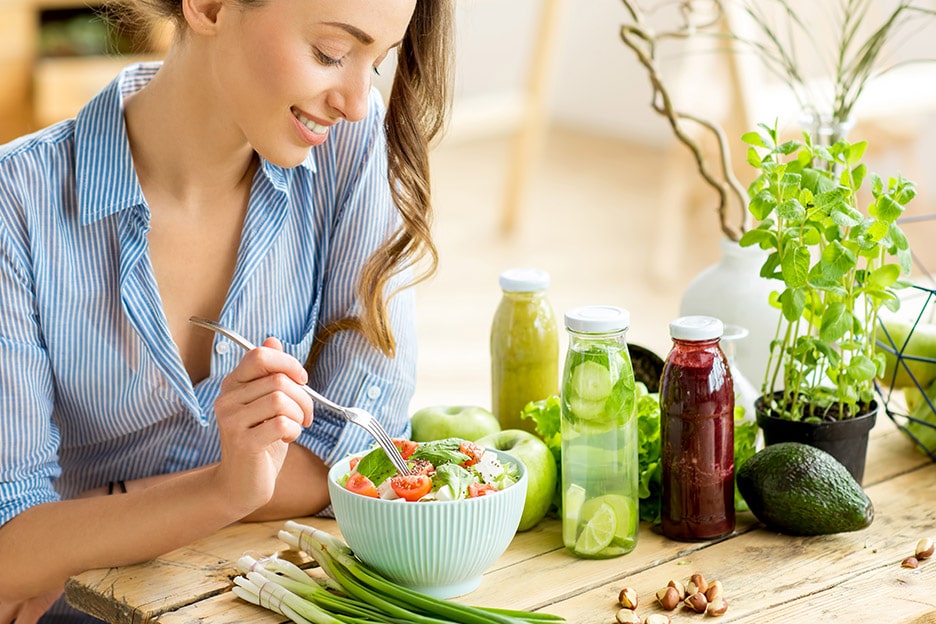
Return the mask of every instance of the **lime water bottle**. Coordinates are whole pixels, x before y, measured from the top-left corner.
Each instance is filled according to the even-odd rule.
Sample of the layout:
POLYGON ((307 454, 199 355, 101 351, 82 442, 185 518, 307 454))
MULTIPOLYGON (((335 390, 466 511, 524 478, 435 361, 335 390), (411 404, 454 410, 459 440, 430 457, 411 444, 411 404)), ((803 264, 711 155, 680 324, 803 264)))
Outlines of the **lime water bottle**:
POLYGON ((630 552, 636 545, 638 526, 638 444, 635 405, 635 381, 626 341, 630 317, 627 309, 611 306, 588 306, 574 309, 564 315, 569 340, 561 389, 562 416, 561 427, 562 449, 562 529, 564 545, 575 555, 584 558, 610 558, 630 552))

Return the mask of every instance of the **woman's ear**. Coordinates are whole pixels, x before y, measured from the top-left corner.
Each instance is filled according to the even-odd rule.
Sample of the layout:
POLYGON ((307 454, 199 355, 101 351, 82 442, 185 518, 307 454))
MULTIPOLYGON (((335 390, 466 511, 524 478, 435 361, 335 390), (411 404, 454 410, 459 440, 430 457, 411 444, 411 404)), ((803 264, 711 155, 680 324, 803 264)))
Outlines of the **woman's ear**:
POLYGON ((211 35, 218 29, 218 17, 226 0, 182 0, 182 8, 185 19, 188 24, 190 29, 199 34, 211 35))

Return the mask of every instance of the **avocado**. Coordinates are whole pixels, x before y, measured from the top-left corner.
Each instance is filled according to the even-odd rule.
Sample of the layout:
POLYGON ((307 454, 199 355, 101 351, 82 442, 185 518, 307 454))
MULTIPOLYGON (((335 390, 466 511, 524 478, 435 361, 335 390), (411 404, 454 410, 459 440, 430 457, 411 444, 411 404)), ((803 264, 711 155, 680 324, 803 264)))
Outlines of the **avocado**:
POLYGON ((745 461, 737 473, 737 487, 755 517, 769 529, 790 535, 821 535, 860 530, 870 525, 874 515, 873 505, 861 487, 842 464, 826 452, 809 445, 793 442, 786 442, 768 446, 745 461))

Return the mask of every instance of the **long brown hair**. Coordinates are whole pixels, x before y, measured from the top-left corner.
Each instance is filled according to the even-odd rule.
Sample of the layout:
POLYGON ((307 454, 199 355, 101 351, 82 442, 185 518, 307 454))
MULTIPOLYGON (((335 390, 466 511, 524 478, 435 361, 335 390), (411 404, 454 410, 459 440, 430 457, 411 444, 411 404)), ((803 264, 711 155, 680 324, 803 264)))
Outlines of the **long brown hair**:
POLYGON ((399 48, 397 65, 385 120, 388 151, 388 175, 395 204, 403 219, 401 227, 367 260, 356 289, 363 304, 363 317, 347 317, 330 323, 317 333, 309 362, 314 361, 325 342, 336 333, 350 329, 361 331, 372 345, 391 358, 395 353, 395 340, 389 323, 387 302, 395 293, 386 291, 388 280, 409 267, 417 267, 421 259, 428 259, 426 266, 415 274, 410 286, 425 280, 435 272, 438 260, 437 251, 431 237, 432 212, 429 164, 429 145, 444 127, 450 96, 452 57, 453 5, 451 0, 417 0, 414 14, 399 48))
MULTIPOLYGON (((308 363, 313 363, 327 340, 336 334, 348 330, 360 331, 371 345, 390 357, 395 354, 396 344, 389 321, 388 301, 399 291, 387 292, 388 283, 394 276, 413 268, 413 278, 404 288, 422 282, 435 272, 438 262, 437 250, 431 237, 432 212, 429 167, 429 146, 443 128, 448 111, 451 87, 454 17, 454 0, 417 0, 413 16, 398 50, 397 64, 384 123, 387 139, 388 176, 395 205, 402 218, 402 225, 364 264, 356 291, 362 303, 361 317, 347 317, 332 321, 318 331, 308 363)), ((174 22, 182 36, 185 23, 180 0, 137 0, 139 4, 174 22)), ((237 0, 244 5, 259 4, 265 0, 237 0)))

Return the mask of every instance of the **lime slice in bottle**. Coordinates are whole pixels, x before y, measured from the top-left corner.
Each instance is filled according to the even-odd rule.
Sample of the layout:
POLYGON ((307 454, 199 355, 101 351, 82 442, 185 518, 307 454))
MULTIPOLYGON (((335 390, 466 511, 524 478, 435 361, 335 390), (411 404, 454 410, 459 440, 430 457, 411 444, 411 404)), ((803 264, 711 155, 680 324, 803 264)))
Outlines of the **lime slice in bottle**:
POLYGON ((563 504, 562 512, 564 517, 563 528, 563 539, 566 544, 570 544, 574 543, 576 535, 576 529, 579 522, 580 513, 585 500, 586 494, 584 489, 575 483, 566 488, 563 504))
POLYGON ((634 511, 634 505, 628 498, 615 494, 607 494, 590 499, 582 505, 581 516, 587 518, 593 515, 602 504, 608 504, 614 512, 616 523, 616 529, 614 537, 617 541, 627 541, 632 540, 636 532, 636 521, 637 515, 634 511))
POLYGON ((617 525, 614 509, 606 503, 601 503, 588 519, 574 544, 573 552, 586 556, 596 555, 610 544, 615 536, 617 525))

